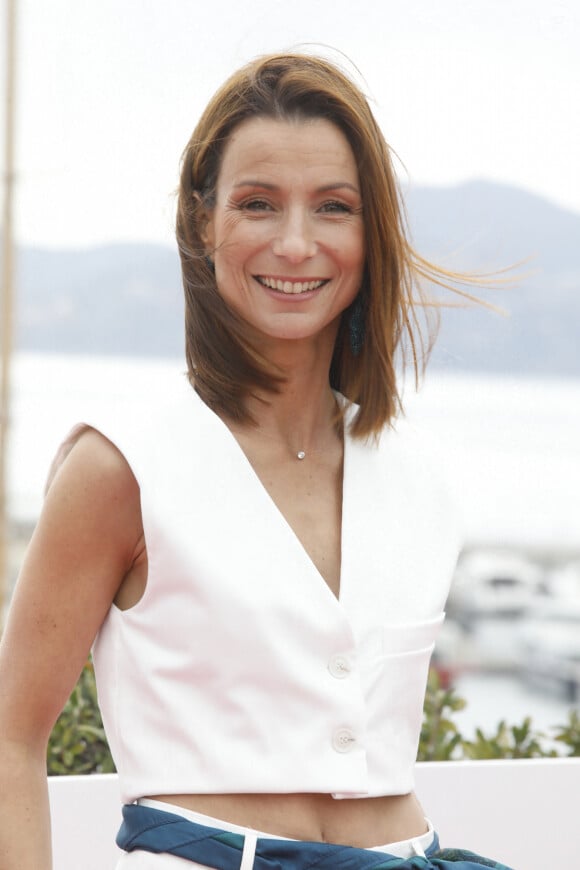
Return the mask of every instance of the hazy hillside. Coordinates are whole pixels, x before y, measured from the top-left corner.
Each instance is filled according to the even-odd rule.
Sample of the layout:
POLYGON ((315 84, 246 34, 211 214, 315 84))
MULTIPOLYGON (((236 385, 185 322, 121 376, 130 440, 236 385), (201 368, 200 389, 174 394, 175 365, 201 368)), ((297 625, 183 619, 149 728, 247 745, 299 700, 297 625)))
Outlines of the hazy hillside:
MULTIPOLYGON (((568 212, 529 192, 486 182, 473 182, 453 188, 419 188, 406 194, 414 243, 421 252, 448 267, 493 270, 527 259, 518 286, 486 293, 486 298, 510 310, 509 319, 475 308, 446 311, 433 363, 450 368, 535 374, 580 375, 580 215, 568 212)), ((20 252, 18 274, 19 292, 17 346, 25 350, 150 355, 182 355, 183 340, 181 283, 177 253, 166 247, 147 245, 113 245, 78 251, 52 251, 25 249, 20 252)))
POLYGON ((482 309, 445 310, 434 362, 448 367, 524 373, 580 375, 580 215, 563 210, 543 199, 521 190, 483 182, 474 182, 450 189, 421 188, 407 195, 407 200, 414 241, 421 252, 448 266, 487 271, 521 263, 515 273, 521 276, 515 286, 484 293, 485 298, 509 311, 510 316, 505 318, 482 309))
POLYGON ((182 353, 183 307, 180 274, 177 253, 162 246, 136 245, 113 245, 81 250, 55 250, 24 249, 20 254, 18 275, 19 293, 17 347, 28 350, 105 354, 148 355, 178 355, 182 353))

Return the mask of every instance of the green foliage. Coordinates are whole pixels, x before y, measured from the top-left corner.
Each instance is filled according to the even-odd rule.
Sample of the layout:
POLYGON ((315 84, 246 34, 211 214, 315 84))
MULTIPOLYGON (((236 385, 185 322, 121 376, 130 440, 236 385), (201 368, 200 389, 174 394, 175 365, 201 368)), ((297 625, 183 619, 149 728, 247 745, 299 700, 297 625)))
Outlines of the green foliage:
POLYGON ((466 704, 465 700, 459 697, 452 688, 445 689, 441 685, 437 672, 431 668, 428 681, 424 705, 424 713, 419 745, 418 759, 424 761, 437 761, 453 759, 460 754, 462 743, 462 738, 455 723, 451 718, 452 714, 464 708, 466 704))
POLYGON ((474 740, 468 740, 461 735, 451 715, 465 707, 466 702, 458 696, 453 688, 443 689, 436 671, 432 669, 429 676, 424 708, 424 715, 419 747, 418 761, 474 759, 508 759, 554 757, 559 755, 580 756, 580 713, 574 709, 570 711, 567 724, 550 729, 555 733, 548 734, 534 729, 530 717, 526 717, 520 725, 509 725, 503 720, 496 727, 495 732, 487 734, 477 728, 474 740), (555 748, 556 741, 568 748, 568 753, 563 753, 555 748))
MULTIPOLYGON (((473 740, 463 738, 452 716, 466 706, 466 701, 451 688, 442 687, 436 671, 432 670, 429 675, 419 747, 418 761, 437 761, 465 759, 486 759, 552 757, 557 755, 580 756, 580 711, 571 709, 567 723, 554 727, 549 735, 535 730, 529 717, 525 718, 522 724, 508 726, 503 720, 489 736, 478 728, 473 740)), ((87 661, 79 680, 54 728, 49 741, 47 760, 48 773, 52 775, 114 772, 115 768, 106 739, 99 710, 92 662, 87 661)))
POLYGON ((580 712, 577 710, 570 710, 567 723, 562 726, 557 726, 554 739, 568 747, 568 751, 567 755, 572 756, 580 756, 580 712))
POLYGON ((47 756, 47 771, 49 775, 98 773, 110 773, 116 770, 110 753, 97 703, 97 695, 92 661, 87 661, 78 682, 53 729, 49 742, 47 756))
POLYGON ((480 728, 476 730, 475 741, 463 740, 462 745, 464 757, 472 759, 485 759, 554 757, 558 753, 553 749, 546 749, 547 734, 532 730, 531 717, 526 717, 521 726, 509 726, 502 720, 497 726, 495 732, 486 737, 480 728))

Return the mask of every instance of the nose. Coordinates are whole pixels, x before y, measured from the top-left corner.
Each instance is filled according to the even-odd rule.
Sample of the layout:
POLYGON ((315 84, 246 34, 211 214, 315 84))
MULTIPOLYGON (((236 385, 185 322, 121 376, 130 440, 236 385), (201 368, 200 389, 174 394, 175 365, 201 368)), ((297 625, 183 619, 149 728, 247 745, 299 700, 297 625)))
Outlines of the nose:
POLYGON ((316 252, 316 244, 308 215, 301 210, 295 209, 284 215, 279 224, 277 236, 273 239, 272 247, 274 254, 294 263, 299 263, 313 256, 316 252))

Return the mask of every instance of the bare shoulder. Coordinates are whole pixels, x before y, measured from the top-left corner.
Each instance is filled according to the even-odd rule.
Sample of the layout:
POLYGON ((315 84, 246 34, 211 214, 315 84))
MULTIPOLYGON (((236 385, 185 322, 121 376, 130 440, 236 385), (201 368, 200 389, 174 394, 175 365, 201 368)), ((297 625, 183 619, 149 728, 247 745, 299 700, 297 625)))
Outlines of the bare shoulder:
POLYGON ((114 444, 98 431, 88 425, 79 428, 64 442, 57 455, 51 469, 46 489, 47 495, 58 480, 58 490, 63 486, 94 486, 102 488, 106 492, 112 486, 113 492, 122 492, 126 495, 138 492, 138 485, 126 459, 114 444))
POLYGON ((37 531, 42 540, 43 547, 67 553, 69 560, 73 554, 86 565, 98 565, 105 562, 110 566, 107 581, 118 588, 120 580, 131 567, 143 538, 139 486, 126 459, 113 443, 95 429, 85 427, 80 431, 56 470, 47 492, 37 531))

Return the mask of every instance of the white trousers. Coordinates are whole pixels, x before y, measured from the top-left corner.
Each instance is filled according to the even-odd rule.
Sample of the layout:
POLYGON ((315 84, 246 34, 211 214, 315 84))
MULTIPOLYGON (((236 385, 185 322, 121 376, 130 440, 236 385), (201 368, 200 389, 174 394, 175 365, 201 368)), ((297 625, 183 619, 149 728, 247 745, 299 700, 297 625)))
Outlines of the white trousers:
MULTIPOLYGON (((253 870, 256 841, 259 837, 274 839, 286 839, 264 832, 236 825, 202 814, 186 810, 181 807, 154 800, 144 799, 137 803, 177 814, 194 822, 227 831, 242 834, 246 837, 240 870, 253 870)), ((168 854, 156 854, 140 850, 122 854, 116 866, 116 870, 213 870, 205 865, 168 854)), ((425 834, 406 840, 371 848, 370 851, 384 851, 397 857, 406 858, 425 855, 425 850, 434 840, 434 831, 431 823, 427 820, 428 830, 425 834)))

